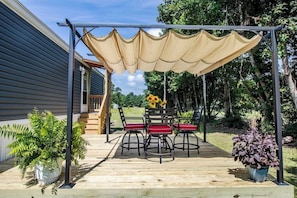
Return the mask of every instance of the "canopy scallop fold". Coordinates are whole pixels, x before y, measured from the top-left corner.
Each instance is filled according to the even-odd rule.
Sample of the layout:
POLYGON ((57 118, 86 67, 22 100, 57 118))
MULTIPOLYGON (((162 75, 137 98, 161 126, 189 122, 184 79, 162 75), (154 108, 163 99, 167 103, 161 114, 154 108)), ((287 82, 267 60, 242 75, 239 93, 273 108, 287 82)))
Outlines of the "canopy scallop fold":
POLYGON ((160 37, 153 36, 141 29, 131 39, 125 39, 115 30, 111 31, 106 37, 96 37, 84 30, 84 34, 83 41, 91 51, 106 68, 111 72, 121 73, 127 70, 131 75, 137 70, 141 70, 146 72, 155 71, 165 72, 170 70, 178 73, 186 71, 198 75, 202 75, 210 72, 227 63, 256 46, 261 41, 261 35, 256 35, 249 39, 244 37, 233 31, 228 35, 220 37, 215 36, 203 30, 198 33, 191 35, 182 35, 171 30, 166 34, 160 37))

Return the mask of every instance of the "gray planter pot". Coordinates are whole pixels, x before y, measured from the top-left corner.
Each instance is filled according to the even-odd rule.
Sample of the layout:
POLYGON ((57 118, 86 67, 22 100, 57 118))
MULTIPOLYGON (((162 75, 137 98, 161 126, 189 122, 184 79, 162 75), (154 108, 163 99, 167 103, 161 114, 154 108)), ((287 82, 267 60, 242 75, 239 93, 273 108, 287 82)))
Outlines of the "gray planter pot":
POLYGON ((270 167, 264 167, 260 169, 255 168, 250 166, 247 166, 248 171, 250 178, 254 180, 256 182, 264 182, 266 180, 269 168, 270 167))

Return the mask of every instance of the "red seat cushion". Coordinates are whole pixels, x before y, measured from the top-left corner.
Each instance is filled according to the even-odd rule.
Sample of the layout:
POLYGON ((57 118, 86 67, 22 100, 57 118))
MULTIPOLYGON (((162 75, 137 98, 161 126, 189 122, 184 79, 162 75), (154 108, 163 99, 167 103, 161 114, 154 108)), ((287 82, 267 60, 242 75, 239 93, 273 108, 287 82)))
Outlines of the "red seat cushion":
POLYGON ((170 126, 166 125, 151 125, 150 127, 149 125, 148 132, 148 133, 153 134, 171 134, 172 132, 172 130, 170 126))
POLYGON ((174 127, 178 130, 186 130, 193 131, 197 130, 197 126, 192 124, 174 124, 174 127))
POLYGON ((126 125, 124 130, 141 130, 145 128, 144 124, 128 124, 126 125))

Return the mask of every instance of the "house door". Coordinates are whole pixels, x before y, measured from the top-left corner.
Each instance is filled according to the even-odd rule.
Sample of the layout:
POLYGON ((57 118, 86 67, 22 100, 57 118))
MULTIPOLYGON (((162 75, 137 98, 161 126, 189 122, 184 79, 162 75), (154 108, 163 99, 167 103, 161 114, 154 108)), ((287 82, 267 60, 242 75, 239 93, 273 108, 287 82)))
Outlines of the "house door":
POLYGON ((86 69, 81 69, 81 89, 82 87, 81 92, 81 112, 88 112, 88 94, 89 96, 88 89, 89 91, 88 86, 89 84, 88 71, 84 70, 86 69))

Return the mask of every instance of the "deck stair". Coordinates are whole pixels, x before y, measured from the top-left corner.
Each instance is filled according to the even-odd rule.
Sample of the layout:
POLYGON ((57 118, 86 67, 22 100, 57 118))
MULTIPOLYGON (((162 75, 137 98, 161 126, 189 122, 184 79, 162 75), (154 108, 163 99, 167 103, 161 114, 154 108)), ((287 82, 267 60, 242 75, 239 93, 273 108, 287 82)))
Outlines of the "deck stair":
POLYGON ((81 113, 79 120, 80 121, 85 123, 86 124, 84 132, 86 134, 98 134, 99 132, 99 127, 98 122, 99 124, 99 119, 98 112, 93 112, 91 113, 81 113))

